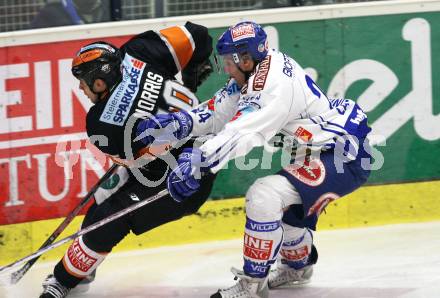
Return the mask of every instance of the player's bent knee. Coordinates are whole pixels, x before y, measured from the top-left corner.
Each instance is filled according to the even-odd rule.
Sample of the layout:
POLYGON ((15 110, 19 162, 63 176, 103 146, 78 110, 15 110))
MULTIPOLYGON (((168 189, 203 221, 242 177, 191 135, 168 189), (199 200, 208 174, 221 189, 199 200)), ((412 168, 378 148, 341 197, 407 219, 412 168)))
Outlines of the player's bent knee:
POLYGON ((248 190, 246 194, 246 213, 249 218, 262 222, 267 221, 280 220, 282 216, 283 208, 282 195, 275 187, 274 181, 279 180, 275 175, 257 179, 248 190))
MULTIPOLYGON (((95 251, 106 253, 111 251, 113 247, 117 245, 130 231, 130 227, 127 219, 123 217, 108 223, 101 227, 84 235, 82 238, 86 246, 95 251)), ((83 222, 82 229, 92 224, 108 217, 112 214, 120 210, 122 207, 112 204, 108 200, 87 213, 86 218, 88 219, 83 222)))

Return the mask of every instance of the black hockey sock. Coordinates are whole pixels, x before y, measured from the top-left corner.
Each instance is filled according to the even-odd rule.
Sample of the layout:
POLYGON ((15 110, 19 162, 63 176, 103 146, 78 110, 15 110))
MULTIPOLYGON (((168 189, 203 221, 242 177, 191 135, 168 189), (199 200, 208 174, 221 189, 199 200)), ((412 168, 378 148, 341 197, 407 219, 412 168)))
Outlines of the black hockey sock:
POLYGON ((63 264, 62 260, 60 260, 57 264, 54 269, 54 275, 58 282, 64 286, 68 288, 73 288, 79 284, 83 279, 84 278, 79 278, 68 273, 66 269, 63 264))

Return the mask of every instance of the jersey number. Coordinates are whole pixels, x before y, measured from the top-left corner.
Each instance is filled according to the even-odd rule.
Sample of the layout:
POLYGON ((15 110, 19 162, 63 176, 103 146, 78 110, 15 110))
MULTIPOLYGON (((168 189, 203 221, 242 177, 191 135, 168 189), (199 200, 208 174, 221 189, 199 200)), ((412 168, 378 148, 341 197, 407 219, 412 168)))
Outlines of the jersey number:
POLYGON ((191 92, 185 87, 178 83, 174 81, 168 80, 165 84, 163 95, 166 102, 169 107, 169 112, 172 112, 183 109, 184 110, 189 110, 194 107, 198 105, 198 100, 195 95, 191 92))
POLYGON ((208 104, 207 102, 203 104, 198 108, 191 111, 196 114, 199 118, 199 123, 204 123, 212 116, 212 112, 208 109, 207 108, 207 104, 208 104))
POLYGON ((314 81, 309 75, 305 75, 305 78, 307 85, 314 95, 318 97, 319 98, 321 98, 321 95, 325 97, 328 100, 324 93, 314 81))

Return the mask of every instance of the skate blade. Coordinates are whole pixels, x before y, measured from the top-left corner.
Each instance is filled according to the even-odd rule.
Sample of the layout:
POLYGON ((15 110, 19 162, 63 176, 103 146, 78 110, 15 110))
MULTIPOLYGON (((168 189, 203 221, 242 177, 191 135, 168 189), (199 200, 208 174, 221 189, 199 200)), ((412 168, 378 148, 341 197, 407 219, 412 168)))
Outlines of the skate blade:
POLYGON ((309 278, 308 280, 294 281, 284 283, 276 286, 270 286, 272 285, 268 284, 269 289, 279 289, 294 288, 298 288, 303 286, 309 284, 311 280, 309 278))
POLYGON ((88 284, 78 284, 77 286, 70 290, 69 294, 82 294, 88 291, 90 287, 90 285, 88 284))

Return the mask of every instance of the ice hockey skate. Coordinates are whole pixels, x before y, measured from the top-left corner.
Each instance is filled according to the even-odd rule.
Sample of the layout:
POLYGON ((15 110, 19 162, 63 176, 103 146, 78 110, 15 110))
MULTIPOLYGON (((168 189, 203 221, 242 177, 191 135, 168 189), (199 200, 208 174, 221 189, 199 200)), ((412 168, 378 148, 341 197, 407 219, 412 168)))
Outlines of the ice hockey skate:
POLYGON ((43 285, 43 291, 40 296, 40 298, 62 298, 66 297, 70 290, 69 288, 65 287, 59 283, 57 279, 56 279, 52 274, 47 276, 47 277, 43 282, 42 287, 43 285))
POLYGON ((96 270, 95 270, 88 276, 81 281, 77 286, 70 290, 70 293, 73 294, 79 294, 84 293, 88 291, 90 287, 90 285, 95 279, 96 274, 96 270))
POLYGON ((279 288, 285 288, 294 287, 309 283, 312 275, 313 275, 313 265, 310 265, 298 270, 296 270, 286 265, 279 264, 278 267, 270 271, 268 281, 268 285, 270 289, 279 288))
POLYGON ((289 266, 285 260, 279 259, 276 264, 276 267, 269 272, 268 285, 269 289, 282 288, 287 288, 300 286, 309 283, 313 274, 313 265, 316 264, 318 258, 318 254, 315 246, 313 244, 311 253, 306 266, 296 269, 289 266))
POLYGON ((211 295, 211 298, 268 298, 268 291, 267 278, 253 278, 245 275, 244 272, 239 270, 235 268, 231 268, 231 272, 235 275, 235 279, 239 279, 237 284, 229 288, 223 289, 219 289, 217 293, 211 295))

